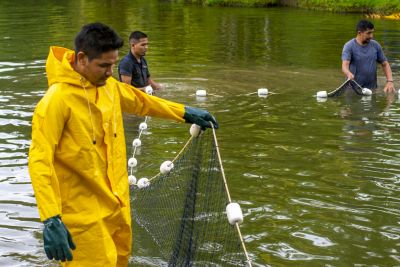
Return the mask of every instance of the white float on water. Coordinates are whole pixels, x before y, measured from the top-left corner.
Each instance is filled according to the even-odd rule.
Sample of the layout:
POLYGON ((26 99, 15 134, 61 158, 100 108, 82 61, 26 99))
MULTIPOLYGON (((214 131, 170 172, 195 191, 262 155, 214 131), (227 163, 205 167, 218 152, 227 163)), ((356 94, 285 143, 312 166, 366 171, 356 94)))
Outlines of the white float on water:
POLYGON ((174 167, 174 166, 173 162, 169 161, 164 161, 160 166, 160 171, 162 174, 166 174, 170 172, 174 167))
POLYGON ((147 94, 152 95, 153 93, 153 89, 149 84, 147 87, 146 85, 145 91, 147 94))
POLYGON ((266 88, 259 88, 257 92, 258 92, 258 96, 264 96, 268 95, 268 89, 266 88))
POLYGON ((327 92, 328 91, 318 91, 317 94, 317 98, 327 98, 328 97, 327 92))
POLYGON ((150 180, 149 182, 148 178, 140 178, 137 183, 138 188, 141 189, 149 186, 150 184, 150 180))
POLYGON ((128 166, 132 168, 137 166, 137 159, 133 157, 131 157, 128 161, 128 166))
POLYGON ((139 129, 142 130, 146 130, 147 128, 148 127, 146 122, 143 122, 139 124, 139 129))
POLYGON ((133 175, 129 175, 128 177, 129 185, 135 185, 137 181, 136 177, 133 175))
POLYGON ((368 96, 372 95, 372 90, 371 90, 368 88, 363 88, 362 90, 362 94, 368 96))
POLYGON ((205 97, 207 94, 206 90, 200 89, 196 91, 196 96, 203 97, 205 97))
POLYGON ((201 127, 199 126, 200 125, 192 124, 190 128, 190 132, 191 136, 195 137, 199 136, 199 135, 201 131, 201 127))
POLYGON ((226 211, 229 223, 232 225, 235 225, 236 223, 241 224, 243 221, 243 216, 242 211, 239 204, 237 203, 229 203, 226 207, 226 211))
POLYGON ((133 140, 132 144, 134 147, 138 147, 141 146, 141 140, 137 138, 133 140))

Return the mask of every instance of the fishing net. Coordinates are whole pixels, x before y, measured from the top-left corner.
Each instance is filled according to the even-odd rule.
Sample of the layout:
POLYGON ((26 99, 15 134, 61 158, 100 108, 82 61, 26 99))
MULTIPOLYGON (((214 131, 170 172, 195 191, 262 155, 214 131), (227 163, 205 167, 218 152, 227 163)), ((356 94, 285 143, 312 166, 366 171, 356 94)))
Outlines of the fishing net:
MULTIPOLYGON (((243 241, 238 224, 231 225, 228 221, 226 213, 226 205, 231 202, 225 179, 217 145, 214 128, 203 132, 199 137, 191 137, 177 157, 173 160, 174 168, 168 173, 164 174, 160 173, 154 177, 149 179, 149 185, 142 188, 132 185, 132 215, 137 224, 149 234, 158 247, 166 266, 251 266, 243 241)), ((134 235, 134 243, 142 237, 134 235)))
POLYGON ((353 91, 358 95, 364 95, 363 90, 363 88, 354 80, 349 80, 349 79, 339 86, 339 87, 332 91, 327 94, 328 97, 337 97, 342 95, 347 91, 353 91))

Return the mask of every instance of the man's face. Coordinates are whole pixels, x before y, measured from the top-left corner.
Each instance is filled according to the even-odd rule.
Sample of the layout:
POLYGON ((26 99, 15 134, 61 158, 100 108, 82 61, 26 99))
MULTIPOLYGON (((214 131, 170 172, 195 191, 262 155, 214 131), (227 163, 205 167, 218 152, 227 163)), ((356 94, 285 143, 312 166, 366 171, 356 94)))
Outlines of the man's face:
POLYGON ((142 38, 137 42, 135 42, 131 44, 132 49, 134 54, 139 57, 144 56, 145 56, 146 53, 148 48, 148 38, 142 38))
POLYGON ((112 51, 102 53, 100 56, 89 61, 88 57, 85 55, 83 67, 83 76, 88 80, 94 85, 98 87, 105 85, 107 79, 111 76, 113 72, 113 68, 117 61, 118 57, 118 50, 110 50, 112 51))
POLYGON ((358 36, 359 36, 362 43, 365 44, 369 43, 372 38, 373 40, 373 37, 374 29, 368 29, 364 31, 360 31, 358 32, 358 36))

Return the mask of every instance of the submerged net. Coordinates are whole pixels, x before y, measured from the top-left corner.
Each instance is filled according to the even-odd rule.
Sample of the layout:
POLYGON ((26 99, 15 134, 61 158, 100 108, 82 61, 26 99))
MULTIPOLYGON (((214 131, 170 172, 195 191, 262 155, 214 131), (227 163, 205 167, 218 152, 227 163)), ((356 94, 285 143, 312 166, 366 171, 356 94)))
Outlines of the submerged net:
POLYGON ((334 90, 328 93, 328 97, 337 97, 343 95, 346 91, 350 91, 352 90, 358 95, 363 95, 362 89, 363 89, 356 81, 352 80, 347 80, 337 88, 334 90))
MULTIPOLYGON (((224 180, 223 169, 218 160, 219 154, 213 129, 205 131, 200 137, 191 138, 184 149, 174 161, 174 167, 170 173, 152 178, 149 187, 142 188, 134 187, 132 197, 132 216, 140 227, 144 228, 158 246, 161 256, 168 266, 251 266, 240 232, 238 224, 231 225, 228 221, 225 211, 226 206, 231 200, 224 180)), ((134 240, 141 237, 134 235, 134 240)))

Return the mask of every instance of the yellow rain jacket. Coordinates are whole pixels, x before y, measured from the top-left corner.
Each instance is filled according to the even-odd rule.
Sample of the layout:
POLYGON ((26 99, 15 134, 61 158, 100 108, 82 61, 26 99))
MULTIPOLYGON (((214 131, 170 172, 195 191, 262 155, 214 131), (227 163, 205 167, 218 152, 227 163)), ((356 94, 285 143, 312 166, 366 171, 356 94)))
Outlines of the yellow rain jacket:
POLYGON ((64 264, 68 266, 126 266, 131 252, 131 225, 129 191, 124 133, 122 112, 166 118, 183 121, 184 109, 183 105, 148 95, 126 84, 119 82, 113 78, 109 78, 104 86, 96 87, 81 77, 72 67, 75 55, 74 51, 59 47, 51 47, 46 66, 49 88, 35 109, 32 125, 32 142, 29 153, 29 170, 40 216, 42 221, 59 214, 72 235, 77 248, 73 252, 73 261, 64 264))

